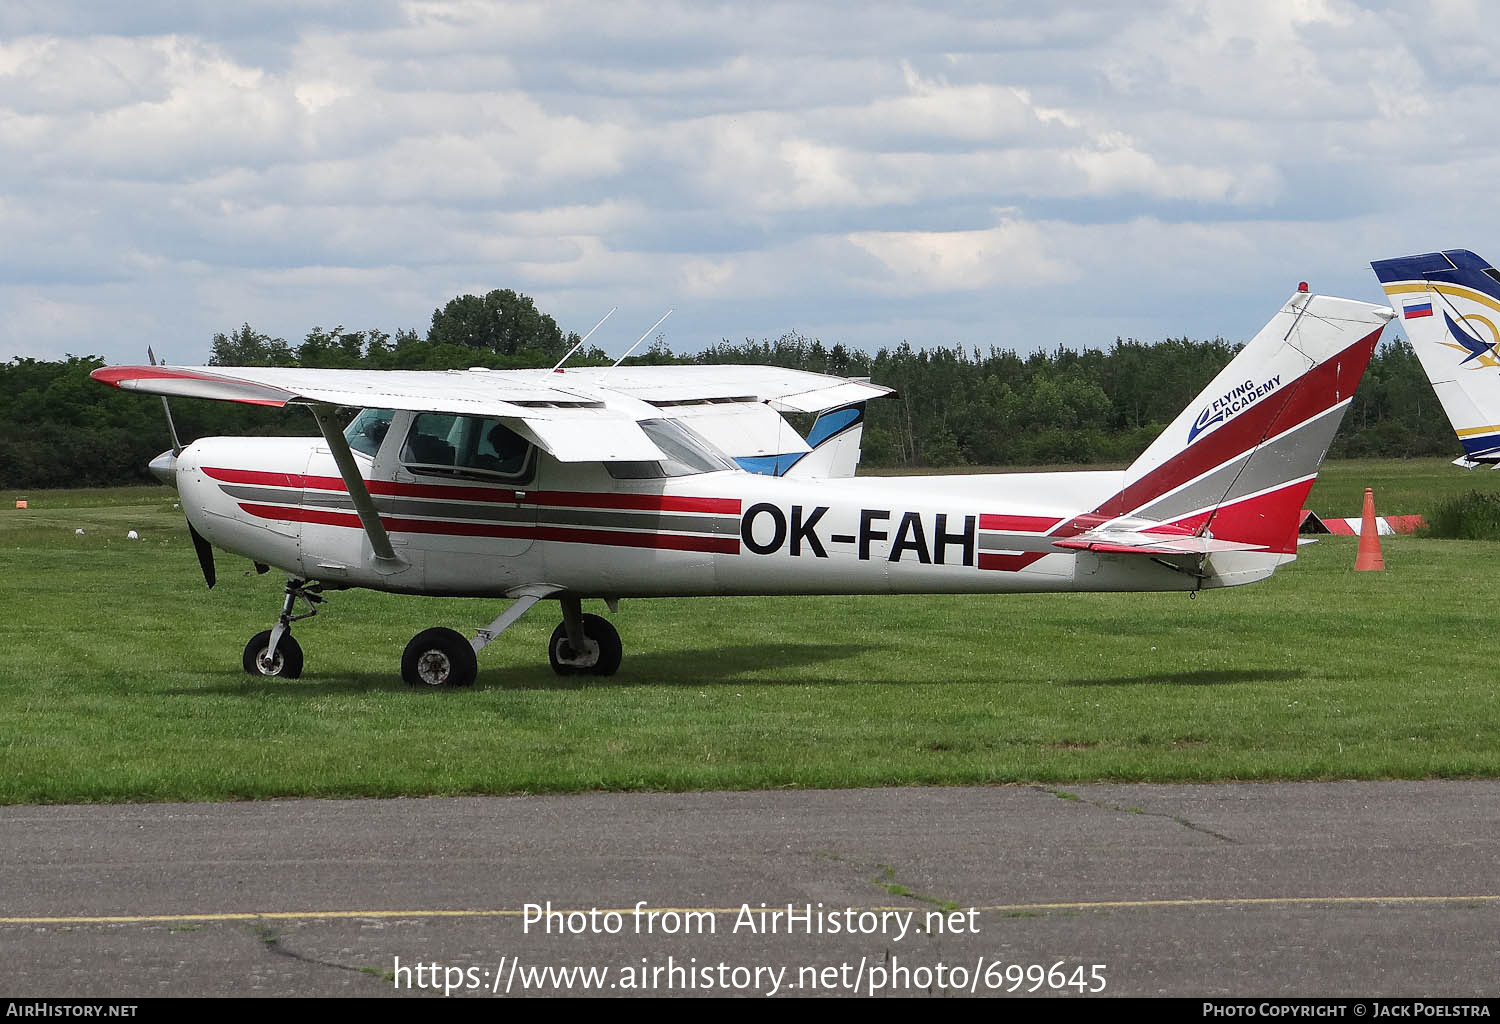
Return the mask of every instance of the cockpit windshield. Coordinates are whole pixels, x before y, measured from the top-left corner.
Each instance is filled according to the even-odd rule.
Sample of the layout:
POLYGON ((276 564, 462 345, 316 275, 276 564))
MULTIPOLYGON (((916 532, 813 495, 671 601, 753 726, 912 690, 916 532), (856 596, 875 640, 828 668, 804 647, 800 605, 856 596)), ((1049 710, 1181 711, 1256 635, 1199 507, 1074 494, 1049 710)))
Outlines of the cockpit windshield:
POLYGON ((344 436, 352 449, 374 458, 390 426, 395 410, 366 408, 360 411, 344 432, 344 436))

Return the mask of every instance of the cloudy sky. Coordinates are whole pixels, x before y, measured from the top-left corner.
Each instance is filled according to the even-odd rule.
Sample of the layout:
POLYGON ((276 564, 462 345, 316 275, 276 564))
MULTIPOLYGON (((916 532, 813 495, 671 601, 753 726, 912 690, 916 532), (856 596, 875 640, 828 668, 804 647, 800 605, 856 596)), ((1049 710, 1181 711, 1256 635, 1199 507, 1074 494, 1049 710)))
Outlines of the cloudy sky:
POLYGON ((671 306, 664 330, 674 349, 795 331, 850 345, 1100 346, 1119 336, 1249 337, 1301 278, 1323 292, 1378 299, 1368 260, 1446 247, 1500 253, 1499 6, 1482 0, 1183 0, 909 3, 487 2, 483 0, 240 0, 234 3, 7 1, 0 13, 0 358, 89 353, 138 362, 148 342, 180 364, 206 360, 211 335, 245 323, 297 343, 312 326, 426 330, 434 308, 457 294, 508 286, 530 295, 566 329, 584 332, 613 305, 621 310, 594 339, 619 352, 671 306))

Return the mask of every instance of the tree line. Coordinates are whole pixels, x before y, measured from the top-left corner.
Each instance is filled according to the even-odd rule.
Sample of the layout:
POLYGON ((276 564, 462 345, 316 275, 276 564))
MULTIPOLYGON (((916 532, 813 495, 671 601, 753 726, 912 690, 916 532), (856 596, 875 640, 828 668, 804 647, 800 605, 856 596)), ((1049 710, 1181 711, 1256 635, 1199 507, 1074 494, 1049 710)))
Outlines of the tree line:
MULTIPOLYGON (((1000 346, 915 348, 905 343, 872 353, 791 333, 776 339, 723 341, 695 354, 677 354, 660 338, 631 363, 756 363, 869 379, 897 389, 899 396, 869 403, 862 466, 874 468, 1126 463, 1139 454, 1239 350, 1222 339, 1116 340, 1108 349, 1043 349, 1024 356, 1000 346)), ((145 464, 171 443, 158 398, 122 394, 88 379, 104 361, 88 355, 56 361, 16 357, 0 368, 0 487, 9 490, 112 485, 150 481, 145 464)), ((484 296, 460 295, 435 311, 428 333, 314 327, 297 346, 256 331, 249 324, 211 339, 209 364, 389 369, 510 368, 551 366, 578 340, 518 292, 497 289, 484 296)), ((1332 457, 1404 457, 1458 454, 1453 434, 1409 344, 1397 338, 1378 349, 1330 453, 1332 457)), ((316 433, 311 417, 304 413, 198 400, 173 400, 173 415, 184 444, 199 436, 316 433)), ((572 356, 570 366, 607 363, 606 353, 592 347, 572 356)))

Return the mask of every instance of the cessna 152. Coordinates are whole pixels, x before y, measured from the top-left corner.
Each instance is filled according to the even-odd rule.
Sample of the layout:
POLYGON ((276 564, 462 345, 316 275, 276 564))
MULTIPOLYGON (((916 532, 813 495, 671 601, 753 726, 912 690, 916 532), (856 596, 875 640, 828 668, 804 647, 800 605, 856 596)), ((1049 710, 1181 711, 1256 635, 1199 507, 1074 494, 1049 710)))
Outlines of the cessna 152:
POLYGON ((248 642, 242 664, 252 674, 295 678, 304 662, 289 626, 315 612, 324 591, 360 587, 402 593, 515 599, 471 640, 446 627, 424 630, 404 649, 402 678, 417 686, 467 686, 476 679, 477 653, 541 599, 558 599, 563 617, 547 648, 556 672, 612 675, 621 664, 621 640, 608 619, 581 611, 582 600, 654 596, 1085 591, 1190 591, 1255 582, 1295 557, 1299 510, 1391 312, 1383 306, 1308 294, 1305 285, 1126 471, 886 478, 830 478, 835 462, 852 471, 850 457, 815 459, 777 410, 832 411, 886 395, 888 389, 870 383, 765 366, 687 366, 521 371, 410 372, 273 368, 127 366, 96 369, 95 379, 127 390, 278 406, 309 405, 323 435, 319 438, 204 438, 159 457, 152 466, 176 483, 209 585, 213 584, 212 544, 289 574, 278 622, 248 642), (778 476, 745 472, 734 458, 774 460, 800 453, 808 468, 778 476), (334 415, 337 407, 362 409, 342 432, 334 415))
POLYGON ((1450 250, 1372 262, 1372 267, 1394 308, 1400 310, 1402 325, 1466 454, 1454 463, 1468 469, 1487 464, 1500 469, 1500 327, 1500 272, 1474 253, 1466 250, 1450 250))

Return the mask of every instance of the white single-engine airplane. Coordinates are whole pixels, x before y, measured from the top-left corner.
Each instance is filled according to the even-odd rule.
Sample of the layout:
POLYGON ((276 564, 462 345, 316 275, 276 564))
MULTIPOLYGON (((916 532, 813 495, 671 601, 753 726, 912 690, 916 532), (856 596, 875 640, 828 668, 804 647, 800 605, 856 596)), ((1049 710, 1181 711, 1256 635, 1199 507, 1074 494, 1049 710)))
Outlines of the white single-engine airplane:
POLYGON ((765 366, 682 366, 522 371, 417 372, 267 368, 128 366, 94 370, 96 380, 129 390, 276 406, 308 405, 323 437, 205 438, 157 458, 152 466, 178 487, 209 586, 213 584, 212 544, 289 574, 280 619, 248 642, 242 663, 250 674, 296 678, 304 662, 289 625, 314 613, 323 591, 359 587, 401 593, 515 599, 471 640, 446 627, 423 630, 404 649, 402 677, 417 686, 468 686, 477 676, 476 654, 540 599, 558 599, 563 617, 547 648, 556 672, 610 675, 621 665, 621 640, 606 618, 581 612, 582 600, 657 596, 1102 591, 1190 591, 1255 582, 1295 557, 1299 511, 1385 324, 1395 315, 1383 306, 1309 294, 1303 286, 1127 471, 884 478, 829 477, 854 465, 848 454, 819 461, 777 411, 839 410, 890 393, 870 383, 765 366), (809 467, 802 474, 764 475, 742 470, 734 461, 800 454, 809 467), (339 406, 362 409, 342 432, 334 415, 339 406))

